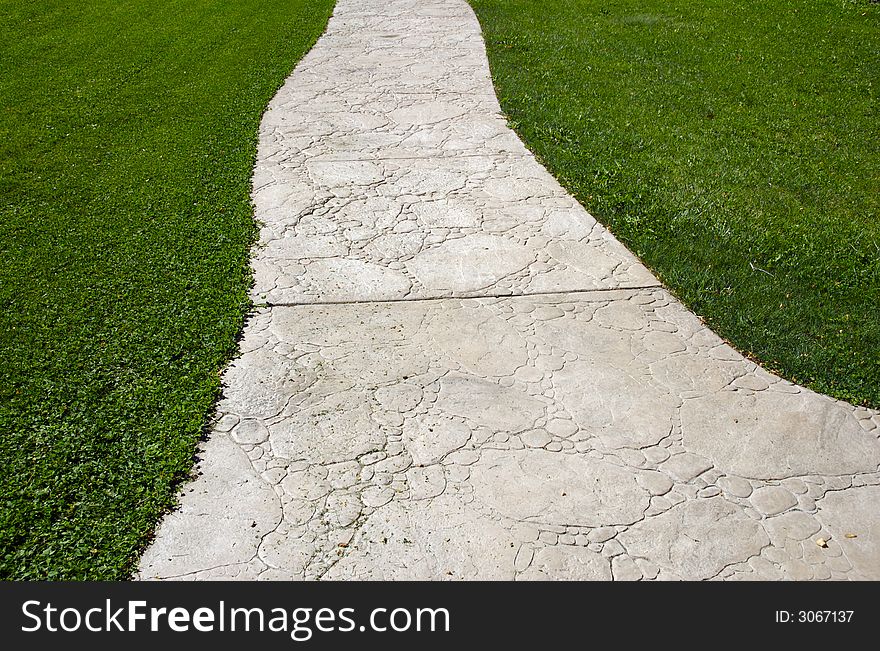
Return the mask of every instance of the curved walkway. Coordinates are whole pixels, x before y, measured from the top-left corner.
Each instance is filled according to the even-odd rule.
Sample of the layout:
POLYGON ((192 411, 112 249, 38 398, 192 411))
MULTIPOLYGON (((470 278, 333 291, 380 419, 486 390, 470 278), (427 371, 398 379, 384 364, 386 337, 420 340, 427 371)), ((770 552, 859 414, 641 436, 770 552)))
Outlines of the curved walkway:
POLYGON ((494 94, 478 22, 464 0, 339 0, 326 32, 271 103, 263 121, 253 197, 264 229, 253 260, 259 309, 245 329, 241 356, 226 372, 218 419, 201 455, 199 478, 185 487, 181 508, 167 517, 141 563, 141 578, 396 579, 880 578, 880 415, 811 392, 767 373, 735 352, 667 293, 644 267, 555 182, 507 127, 494 94))

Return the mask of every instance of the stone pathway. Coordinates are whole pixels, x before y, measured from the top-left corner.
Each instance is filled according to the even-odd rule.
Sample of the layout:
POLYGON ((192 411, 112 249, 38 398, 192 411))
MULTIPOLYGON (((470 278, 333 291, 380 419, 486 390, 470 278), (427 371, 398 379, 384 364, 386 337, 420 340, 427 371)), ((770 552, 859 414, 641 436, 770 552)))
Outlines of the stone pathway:
POLYGON ((259 309, 245 328, 241 356, 226 370, 218 419, 202 451, 198 478, 184 489, 181 508, 167 517, 141 563, 140 578, 239 579, 710 579, 715 578, 880 579, 880 414, 829 399, 768 374, 729 347, 667 293, 646 269, 553 180, 507 127, 493 91, 478 22, 464 0, 339 0, 327 31, 273 100, 262 124, 253 200, 264 229, 253 260, 259 309))

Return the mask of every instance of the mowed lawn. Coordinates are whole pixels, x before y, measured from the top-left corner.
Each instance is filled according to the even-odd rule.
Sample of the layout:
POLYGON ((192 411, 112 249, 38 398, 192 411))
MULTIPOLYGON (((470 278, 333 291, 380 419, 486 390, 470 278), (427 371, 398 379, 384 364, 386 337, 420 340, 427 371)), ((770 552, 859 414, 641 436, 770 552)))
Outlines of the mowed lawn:
POLYGON ((321 33, 331 10, 332 0, 0 0, 0 441, 0 579, 121 579, 129 575, 160 514, 172 503, 175 485, 190 472, 196 443, 219 386, 218 370, 232 356, 248 302, 248 249, 256 233, 249 193, 260 113, 300 57, 321 33))
POLYGON ((649 265, 671 289, 733 345, 790 379, 851 402, 880 406, 880 8, 877 0, 601 0, 471 0, 483 27, 495 83, 503 109, 526 143, 578 199, 649 265))

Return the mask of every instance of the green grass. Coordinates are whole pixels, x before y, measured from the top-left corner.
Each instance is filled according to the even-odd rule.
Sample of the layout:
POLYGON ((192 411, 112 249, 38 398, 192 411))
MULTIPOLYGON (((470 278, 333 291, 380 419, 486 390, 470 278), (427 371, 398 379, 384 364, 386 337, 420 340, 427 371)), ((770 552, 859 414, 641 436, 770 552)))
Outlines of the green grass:
POLYGON ((247 306, 247 251, 256 233, 249 193, 259 117, 272 94, 326 25, 333 0, 0 0, 0 319, 0 577, 7 579, 121 579, 129 575, 160 514, 172 503, 174 485, 189 473, 196 443, 219 386, 218 371, 232 355, 247 306))
POLYGON ((719 333, 739 348, 788 378, 834 396, 880 407, 880 4, 870 0, 791 0, 787 2, 718 0, 471 0, 483 27, 493 74, 503 110, 526 143, 577 198, 650 266, 668 286, 719 333))

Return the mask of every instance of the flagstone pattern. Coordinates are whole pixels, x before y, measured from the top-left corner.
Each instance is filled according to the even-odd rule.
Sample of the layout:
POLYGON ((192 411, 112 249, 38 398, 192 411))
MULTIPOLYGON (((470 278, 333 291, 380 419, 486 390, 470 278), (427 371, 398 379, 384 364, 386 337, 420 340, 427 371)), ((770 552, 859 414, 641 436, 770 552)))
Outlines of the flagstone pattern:
POLYGON ((672 297, 642 265, 577 203, 532 156, 508 127, 496 101, 478 22, 464 0, 339 0, 326 32, 270 104, 262 123, 253 194, 262 237, 253 255, 255 312, 246 326, 239 356, 226 371, 216 419, 199 455, 198 476, 183 488, 180 508, 167 516, 141 562, 142 579, 618 579, 880 579, 880 414, 814 393, 765 371, 726 344, 672 297))

